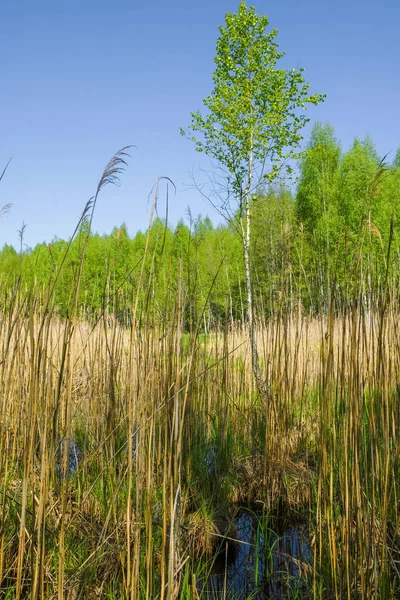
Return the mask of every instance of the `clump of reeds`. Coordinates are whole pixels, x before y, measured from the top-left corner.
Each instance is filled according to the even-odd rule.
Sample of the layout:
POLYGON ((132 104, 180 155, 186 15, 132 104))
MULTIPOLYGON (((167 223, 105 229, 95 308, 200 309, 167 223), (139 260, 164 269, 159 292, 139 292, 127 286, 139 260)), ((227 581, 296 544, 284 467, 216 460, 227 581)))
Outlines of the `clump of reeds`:
MULTIPOLYGON (((88 223, 65 319, 55 315, 54 290, 65 265, 70 244, 51 274, 45 293, 23 287, 20 277, 1 297, 0 312, 0 587, 7 597, 53 598, 110 597, 173 599, 185 588, 186 598, 197 597, 196 560, 215 552, 221 514, 229 515, 231 504, 262 506, 276 516, 306 521, 314 540, 311 590, 315 597, 395 598, 399 586, 398 545, 399 452, 398 448, 400 364, 398 290, 387 274, 380 282, 380 302, 369 302, 362 278, 338 309, 333 288, 327 315, 307 316, 302 309, 276 312, 267 319, 260 317, 254 326, 260 361, 273 406, 266 406, 255 386, 247 337, 241 324, 217 324, 201 337, 203 315, 186 327, 187 298, 198 288, 186 288, 181 269, 162 297, 155 297, 155 251, 146 240, 143 259, 135 271, 137 294, 127 300, 125 321, 118 318, 116 295, 105 294, 103 311, 94 319, 87 318, 79 302, 86 245, 99 192, 117 177, 125 159, 124 150, 112 159, 102 177, 95 198, 86 205, 77 228, 88 223)), ((158 186, 154 195, 150 223, 157 203, 158 186)), ((385 264, 390 265, 390 241, 385 264)), ((158 261, 171 259, 161 252, 158 261)))

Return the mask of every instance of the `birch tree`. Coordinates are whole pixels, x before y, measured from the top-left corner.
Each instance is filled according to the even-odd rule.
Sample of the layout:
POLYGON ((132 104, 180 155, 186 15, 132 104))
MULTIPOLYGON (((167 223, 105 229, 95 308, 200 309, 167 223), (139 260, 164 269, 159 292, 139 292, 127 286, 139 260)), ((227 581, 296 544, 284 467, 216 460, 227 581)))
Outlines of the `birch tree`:
MULTIPOLYGON (((258 190, 277 176, 283 168, 290 169, 290 159, 299 157, 298 147, 301 140, 301 132, 308 120, 303 112, 307 105, 316 105, 324 99, 320 94, 309 95, 309 87, 304 78, 302 68, 287 70, 279 68, 278 64, 285 54, 278 49, 276 29, 267 30, 269 22, 267 16, 259 16, 253 7, 247 7, 246 2, 242 0, 237 13, 226 13, 225 25, 219 27, 213 78, 214 86, 211 94, 203 100, 205 114, 199 111, 191 113, 191 123, 187 129, 181 129, 181 133, 193 141, 197 150, 210 156, 224 172, 226 188, 236 207, 235 214, 239 216, 239 230, 242 236, 245 267, 247 302, 247 318, 252 358, 252 366, 258 389, 262 397, 267 400, 269 395, 261 372, 255 337, 250 256, 251 226, 251 207, 258 190)), ((227 209, 228 204, 221 203, 221 211, 227 209)))

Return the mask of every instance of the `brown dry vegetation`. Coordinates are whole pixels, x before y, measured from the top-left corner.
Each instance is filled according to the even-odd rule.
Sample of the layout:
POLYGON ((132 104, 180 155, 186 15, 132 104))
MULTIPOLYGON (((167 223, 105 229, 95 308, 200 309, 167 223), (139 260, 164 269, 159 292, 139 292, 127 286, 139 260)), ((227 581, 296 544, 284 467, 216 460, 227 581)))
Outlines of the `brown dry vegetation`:
POLYGON ((8 597, 50 598, 113 597, 171 598, 179 595, 184 571, 191 582, 196 572, 196 557, 212 554, 212 535, 219 534, 218 519, 232 511, 232 504, 259 505, 279 516, 303 517, 314 536, 311 592, 316 597, 395 597, 398 579, 398 444, 399 318, 395 309, 368 315, 354 308, 344 316, 312 319, 300 313, 291 318, 279 317, 259 325, 257 335, 261 361, 270 392, 269 405, 261 404, 252 377, 247 336, 240 327, 218 329, 204 337, 183 333, 179 296, 169 324, 164 328, 124 328, 113 318, 105 315, 93 326, 83 320, 62 321, 37 309, 17 291, 5 300, 0 322, 1 431, 0 436, 0 494, 2 521, 0 532, 0 587, 8 597))
MULTIPOLYGON (((70 246, 49 279, 48 289, 37 295, 17 278, 12 289, 3 293, 0 304, 0 591, 4 598, 72 598, 189 599, 204 596, 197 582, 211 572, 211 556, 225 536, 235 539, 234 527, 229 521, 243 507, 256 509, 273 521, 302 522, 310 533, 311 563, 299 562, 307 588, 287 586, 289 597, 301 593, 313 598, 397 598, 400 590, 399 482, 400 368, 398 283, 389 281, 390 240, 384 280, 378 279, 370 288, 371 298, 355 274, 351 294, 341 293, 340 308, 335 305, 335 284, 332 283, 327 314, 308 316, 297 301, 286 312, 278 308, 269 318, 256 321, 256 333, 263 393, 261 397, 253 376, 247 328, 229 321, 202 333, 200 323, 185 330, 185 293, 179 272, 174 296, 168 295, 162 319, 153 317, 163 298, 154 298, 154 270, 144 284, 143 261, 125 326, 113 316, 113 298, 109 298, 96 322, 85 317, 78 300, 91 220, 101 186, 114 182, 124 163, 124 150, 112 158, 101 179, 95 198, 86 205, 80 224, 88 222, 64 320, 55 315, 54 290, 70 246), (147 302, 138 302, 143 291, 147 302)), ((156 190, 150 222, 155 208, 156 190)))

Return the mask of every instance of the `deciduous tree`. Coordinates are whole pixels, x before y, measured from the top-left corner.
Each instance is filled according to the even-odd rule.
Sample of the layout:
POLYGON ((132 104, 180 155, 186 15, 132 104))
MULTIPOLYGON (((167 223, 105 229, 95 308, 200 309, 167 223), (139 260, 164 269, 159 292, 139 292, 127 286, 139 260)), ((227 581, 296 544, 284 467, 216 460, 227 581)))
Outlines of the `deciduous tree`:
MULTIPOLYGON (((264 399, 268 401, 268 393, 261 373, 255 339, 250 258, 251 218, 252 198, 263 184, 275 178, 285 164, 289 170, 288 160, 297 157, 302 129, 308 120, 303 111, 309 103, 315 105, 323 100, 323 95, 309 95, 309 87, 304 78, 302 69, 285 70, 277 65, 284 54, 278 50, 276 29, 266 31, 269 23, 267 16, 259 16, 253 7, 247 7, 246 2, 242 0, 237 13, 227 13, 224 26, 219 27, 220 34, 217 42, 212 93, 203 100, 206 111, 204 115, 199 111, 192 113, 190 127, 180 132, 192 139, 198 151, 204 152, 218 163, 225 173, 228 184, 225 188, 234 199, 239 209, 239 227, 242 236, 246 277, 247 299, 247 317, 252 355, 252 365, 259 392, 264 399)), ((229 204, 223 204, 220 209, 225 209, 229 204)))

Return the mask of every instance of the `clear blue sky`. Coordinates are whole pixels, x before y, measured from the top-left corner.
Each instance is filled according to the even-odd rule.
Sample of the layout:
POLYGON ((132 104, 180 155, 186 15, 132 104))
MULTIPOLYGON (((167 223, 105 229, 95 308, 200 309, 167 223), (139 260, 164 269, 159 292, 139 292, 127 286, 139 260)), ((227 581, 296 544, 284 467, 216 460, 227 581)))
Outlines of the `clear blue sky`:
MULTIPOLYGON (((17 244, 17 232, 23 220, 27 223, 25 242, 30 246, 55 236, 68 238, 88 198, 93 194, 104 166, 115 151, 126 144, 135 144, 128 171, 123 175, 121 188, 106 188, 100 199, 93 227, 102 234, 125 221, 131 235, 147 226, 148 215, 148 195, 158 176, 167 175, 176 183, 177 193, 170 200, 170 220, 174 225, 190 205, 193 214, 207 213, 216 221, 213 211, 198 194, 184 185, 190 182, 189 172, 198 165, 201 157, 179 133, 179 127, 188 125, 190 112, 202 107, 202 98, 210 92, 218 25, 223 23, 225 13, 237 10, 239 0, 168 0, 123 0, 113 3, 102 0, 2 0, 0 18, 0 168, 12 156, 13 160, 0 186, 0 205, 13 202, 13 208, 0 225, 0 243, 17 244)), ((394 153, 400 144, 400 38, 399 34, 400 4, 397 0, 338 0, 330 2, 321 0, 253 0, 257 11, 268 15, 271 26, 278 29, 280 49, 286 51, 285 66, 304 67, 312 91, 328 94, 325 104, 309 111, 311 122, 319 120, 331 122, 345 150, 356 136, 370 134, 380 154, 394 153)))

